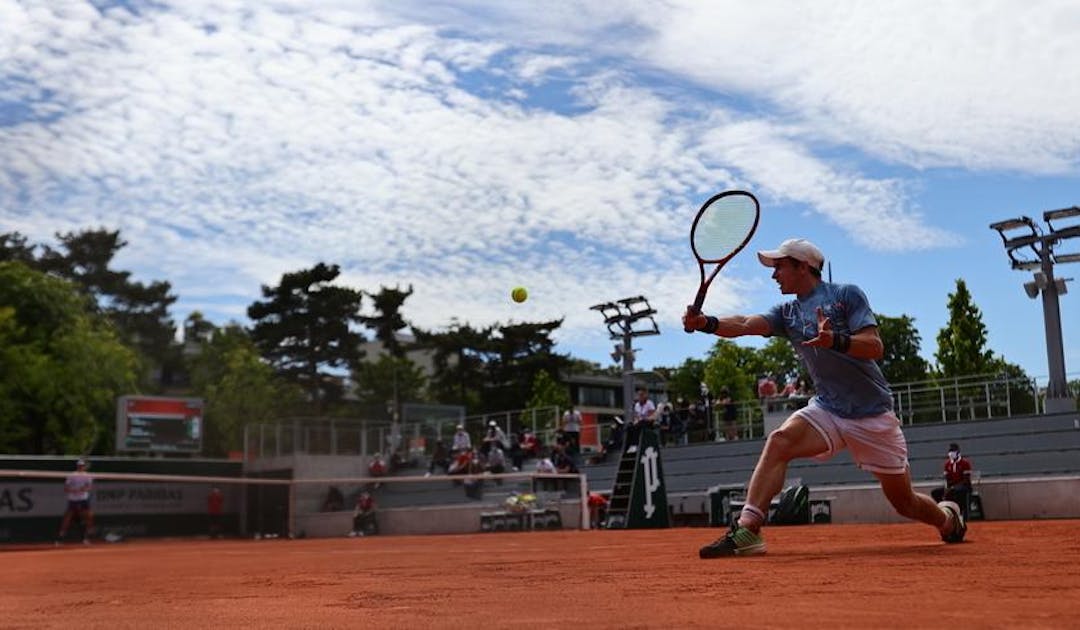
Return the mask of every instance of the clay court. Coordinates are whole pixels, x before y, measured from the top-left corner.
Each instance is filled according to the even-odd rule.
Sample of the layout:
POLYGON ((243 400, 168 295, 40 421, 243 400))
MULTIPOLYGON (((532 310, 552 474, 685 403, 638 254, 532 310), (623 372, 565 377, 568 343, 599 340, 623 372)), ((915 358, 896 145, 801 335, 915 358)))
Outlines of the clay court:
POLYGON ((660 530, 574 531, 262 541, 145 540, 89 546, 8 548, 1 554, 3 628, 559 628, 717 628, 741 623, 763 628, 1055 628, 1080 627, 1080 520, 979 522, 971 526, 968 543, 946 546, 924 525, 814 525, 768 529, 768 556, 701 561, 696 548, 721 533, 721 529, 683 528, 660 530))

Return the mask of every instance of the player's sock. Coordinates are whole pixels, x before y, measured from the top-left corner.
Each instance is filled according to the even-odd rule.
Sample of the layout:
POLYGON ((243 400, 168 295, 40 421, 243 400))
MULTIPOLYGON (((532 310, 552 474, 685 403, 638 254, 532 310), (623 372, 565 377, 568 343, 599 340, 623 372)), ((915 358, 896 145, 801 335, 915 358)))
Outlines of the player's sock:
POLYGON ((747 503, 743 507, 738 520, 738 526, 746 528, 756 533, 760 530, 765 520, 765 514, 757 507, 747 503))

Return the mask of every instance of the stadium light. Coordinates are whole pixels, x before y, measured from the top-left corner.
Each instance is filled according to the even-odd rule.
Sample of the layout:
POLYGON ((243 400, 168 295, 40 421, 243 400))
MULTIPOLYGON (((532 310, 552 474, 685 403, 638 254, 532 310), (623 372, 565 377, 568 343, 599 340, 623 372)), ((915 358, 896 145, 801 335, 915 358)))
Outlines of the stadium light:
POLYGON ((590 310, 599 311, 603 317, 611 339, 619 340, 611 354, 613 360, 622 363, 622 378, 624 405, 624 420, 628 422, 632 419, 633 406, 634 362, 636 355, 632 342, 635 337, 661 334, 654 318, 656 312, 644 296, 635 296, 591 306, 590 310))
POLYGON ((1069 239, 1080 237, 1080 224, 1061 226, 1060 221, 1080 218, 1080 206, 1043 212, 1043 219, 1048 227, 1045 231, 1029 217, 1023 216, 993 223, 988 227, 999 232, 1012 269, 1034 271, 1032 280, 1022 284, 1028 298, 1042 296, 1049 374, 1044 411, 1053 413, 1075 411, 1075 402, 1069 395, 1067 386, 1060 316, 1059 297, 1067 293, 1067 282, 1072 278, 1054 278, 1054 265, 1080 261, 1080 253, 1054 254, 1054 248, 1069 239))

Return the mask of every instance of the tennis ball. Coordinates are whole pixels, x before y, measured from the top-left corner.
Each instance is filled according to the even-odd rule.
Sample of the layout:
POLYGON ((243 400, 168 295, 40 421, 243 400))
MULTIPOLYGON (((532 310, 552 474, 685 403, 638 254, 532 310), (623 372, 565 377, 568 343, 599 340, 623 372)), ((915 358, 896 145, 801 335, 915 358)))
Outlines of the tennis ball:
POLYGON ((512 300, 518 303, 524 302, 528 296, 527 290, 523 287, 520 286, 513 289, 511 293, 512 300))

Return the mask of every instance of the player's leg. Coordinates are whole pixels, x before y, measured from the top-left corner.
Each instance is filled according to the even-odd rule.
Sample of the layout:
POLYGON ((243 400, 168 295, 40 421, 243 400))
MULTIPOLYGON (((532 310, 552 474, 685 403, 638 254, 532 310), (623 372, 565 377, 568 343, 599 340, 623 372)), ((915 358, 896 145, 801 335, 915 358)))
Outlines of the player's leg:
POLYGON ((86 505, 80 510, 80 516, 83 526, 83 541, 87 543, 93 534, 93 514, 88 504, 86 505))
POLYGON ((65 537, 75 513, 70 506, 65 510, 57 538, 57 542, 62 541, 65 537))
POLYGON ((746 502, 738 521, 726 535, 699 550, 699 557, 706 558, 761 554, 765 552, 765 544, 759 532, 764 524, 772 497, 782 490, 789 462, 795 459, 817 456, 829 450, 829 446, 824 437, 811 423, 797 413, 789 417, 780 428, 770 434, 756 465, 749 484, 746 502))
POLYGON ((743 512, 739 520, 739 525, 756 532, 763 525, 771 499, 783 489, 788 463, 795 459, 812 457, 828 451, 828 445, 821 433, 797 413, 789 417, 780 428, 770 434, 752 474, 748 488, 746 505, 756 509, 743 512))
POLYGON ((899 474, 873 473, 879 481, 884 494, 897 513, 904 517, 922 522, 937 528, 946 542, 958 542, 962 541, 966 528, 960 509, 955 503, 948 501, 937 503, 929 496, 915 491, 912 485, 909 470, 899 474))

